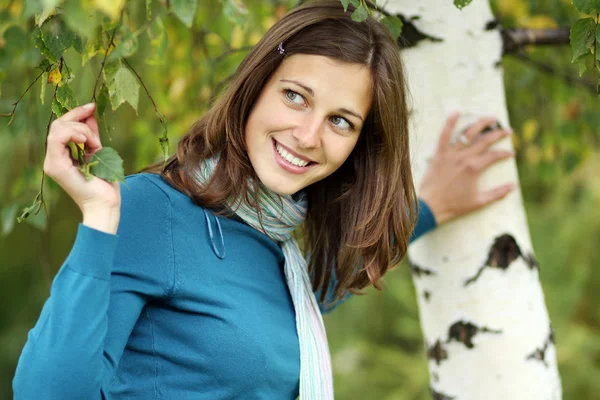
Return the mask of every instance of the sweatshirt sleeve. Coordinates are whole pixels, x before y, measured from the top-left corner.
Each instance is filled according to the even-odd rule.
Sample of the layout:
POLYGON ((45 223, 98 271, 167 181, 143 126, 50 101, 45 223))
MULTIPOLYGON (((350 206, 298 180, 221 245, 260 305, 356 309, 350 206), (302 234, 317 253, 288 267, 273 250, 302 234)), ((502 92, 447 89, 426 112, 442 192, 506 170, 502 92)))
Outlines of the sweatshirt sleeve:
POLYGON ((53 280, 49 297, 44 305, 38 321, 29 334, 18 363, 13 383, 14 399, 102 399, 108 388, 131 332, 143 308, 148 301, 168 294, 173 276, 172 243, 170 239, 170 203, 166 195, 144 175, 135 175, 127 178, 127 185, 121 185, 122 205, 121 218, 117 235, 107 234, 80 224, 73 248, 53 280))
MULTIPOLYGON (((428 205, 422 200, 418 198, 419 210, 416 226, 411 235, 410 240, 411 243, 426 233, 436 228, 437 224, 434 216, 428 205)), ((333 302, 335 295, 335 287, 337 283, 337 279, 335 275, 335 268, 332 273, 332 279, 330 280, 330 284, 327 290, 327 295, 324 304, 321 302, 318 303, 322 313, 327 313, 332 311, 339 305, 347 300, 351 297, 351 293, 347 293, 343 298, 337 301, 333 302)), ((319 300, 322 288, 315 294, 319 300)))

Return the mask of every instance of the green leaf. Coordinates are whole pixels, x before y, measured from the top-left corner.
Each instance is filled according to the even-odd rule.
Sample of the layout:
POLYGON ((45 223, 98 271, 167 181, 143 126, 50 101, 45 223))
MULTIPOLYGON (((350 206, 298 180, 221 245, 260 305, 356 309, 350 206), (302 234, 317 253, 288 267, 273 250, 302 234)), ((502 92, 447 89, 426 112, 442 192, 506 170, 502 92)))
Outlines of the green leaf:
POLYGON ((400 35, 402 31, 403 24, 401 20, 398 18, 394 16, 387 16, 383 18, 382 18, 380 22, 389 29, 390 33, 391 33, 395 40, 397 40, 400 35))
POLYGON ((454 0, 454 4, 457 8, 461 10, 465 7, 469 5, 472 1, 473 0, 454 0))
POLYGON ((197 8, 198 3, 197 0, 172 0, 170 4, 171 9, 176 16, 189 28, 191 28, 197 8))
POLYGON ((41 14, 39 14, 35 15, 34 22, 38 27, 41 27, 42 25, 48 18, 49 17, 54 14, 55 10, 55 6, 57 5, 58 1, 53 1, 51 2, 55 4, 49 4, 45 5, 43 9, 41 14))
POLYGON ((146 0, 146 10, 147 20, 150 21, 152 20, 152 0, 146 0))
POLYGON ((54 99, 52 103, 52 107, 51 107, 54 114, 58 117, 60 117, 68 112, 70 110, 68 110, 63 106, 60 103, 57 99, 54 99))
POLYGON ((133 73, 118 61, 117 62, 107 63, 104 69, 104 75, 105 83, 108 88, 112 109, 115 110, 125 101, 129 103, 137 112, 139 93, 139 83, 133 73))
POLYGON ((347 11, 347 9, 350 3, 350 0, 341 0, 341 4, 343 5, 344 9, 344 11, 347 11))
POLYGON ((28 207, 22 209, 21 214, 17 219, 18 223, 21 223, 27 219, 31 214, 32 213, 37 214, 42 206, 42 202, 40 201, 39 196, 37 196, 34 201, 32 205, 28 207))
POLYGON ((67 26, 76 33, 86 38, 92 37, 104 14, 96 12, 93 1, 66 1, 61 4, 62 10, 61 16, 64 20, 67 26))
POLYGON ((165 61, 165 54, 167 49, 168 41, 167 33, 160 17, 157 17, 151 24, 148 30, 146 31, 150 39, 150 44, 152 48, 152 51, 146 61, 147 64, 155 66, 158 65, 163 65, 165 61))
POLYGON ((595 19, 589 18, 577 20, 571 28, 570 33, 570 41, 573 53, 572 63, 580 57, 588 53, 594 41, 594 35, 596 27, 595 19))
POLYGON ((168 130, 167 121, 164 115, 157 111, 156 114, 160 121, 162 126, 162 135, 159 139, 160 146, 163 152, 163 157, 165 164, 169 156, 169 151, 168 130))
POLYGON ((586 64, 586 60, 583 56, 582 58, 580 58, 578 62, 579 72, 579 76, 581 77, 586 70, 587 68, 586 64))
POLYGON ((84 49, 84 43, 82 37, 78 35, 75 35, 75 36, 72 47, 80 54, 82 54, 84 49))
POLYGON ((600 0, 573 0, 573 5, 581 12, 587 14, 597 13, 600 12, 600 0))
POLYGON ((103 39, 103 32, 101 27, 97 27, 96 31, 94 36, 89 38, 86 43, 82 53, 82 67, 102 49, 103 39))
POLYGON ((361 22, 367 19, 368 17, 368 12, 365 7, 361 4, 352 14, 351 16, 352 20, 356 21, 357 22, 361 22))
POLYGON ((2 229, 2 235, 5 236, 9 234, 13 230, 15 218, 18 210, 18 205, 13 203, 5 206, 2 210, 2 222, 3 220, 2 229))
POLYGON ((111 61, 125 57, 129 57, 137 51, 138 47, 138 39, 130 29, 127 26, 123 25, 120 28, 119 38, 115 38, 116 47, 113 50, 109 55, 107 60, 111 61))
POLYGON ((64 84, 59 86, 56 93, 56 99, 60 104, 64 108, 69 111, 78 106, 78 103, 72 90, 68 84, 64 84))
POLYGON ((32 36, 34 41, 34 45, 38 48, 43 56, 50 60, 51 63, 56 63, 58 60, 54 55, 49 49, 42 38, 42 32, 40 28, 36 26, 32 32, 32 36))
POLYGON ((57 18, 53 18, 44 25, 41 30, 42 34, 42 39, 45 44, 56 60, 60 59, 66 49, 72 46, 75 39, 75 35, 71 30, 67 28, 65 24, 57 18))
POLYGON ((47 79, 48 81, 48 72, 44 72, 41 77, 41 87, 40 98, 42 105, 43 105, 45 101, 46 89, 46 88, 48 84, 47 79))
POLYGON ((109 101, 109 93, 107 88, 105 84, 103 83, 100 90, 96 96, 96 110, 100 118, 101 117, 103 116, 107 105, 109 101))
POLYGON ((48 71, 50 66, 53 64, 47 59, 43 59, 39 65, 38 66, 39 69, 48 71))
POLYGON ((232 24, 242 26, 246 26, 248 10, 246 6, 242 0, 223 0, 223 12, 225 16, 232 24))
POLYGON ((90 172, 97 177, 105 180, 108 182, 123 182, 125 181, 123 165, 123 161, 116 151, 112 148, 108 147, 103 147, 91 157, 88 163, 90 166, 90 172))

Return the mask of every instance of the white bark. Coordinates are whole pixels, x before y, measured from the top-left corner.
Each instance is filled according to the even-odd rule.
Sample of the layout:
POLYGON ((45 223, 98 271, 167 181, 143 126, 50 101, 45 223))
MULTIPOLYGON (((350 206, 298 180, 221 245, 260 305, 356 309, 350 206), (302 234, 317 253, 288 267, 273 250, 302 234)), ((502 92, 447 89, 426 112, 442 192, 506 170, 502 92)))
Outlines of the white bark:
MULTIPOLYGON (((516 190, 504 200, 481 211, 447 224, 417 241, 410 247, 409 256, 414 266, 414 281, 418 297, 421 322, 427 348, 432 390, 436 399, 479 400, 561 399, 561 390, 551 329, 538 274, 520 192, 516 190)), ((485 31, 486 23, 494 19, 487 0, 476 0, 461 11, 454 7, 452 0, 391 0, 384 6, 388 12, 421 17, 413 22, 419 30, 442 41, 423 40, 415 47, 403 51, 411 94, 411 119, 413 164, 417 188, 427 165, 427 160, 433 153, 444 121, 452 110, 497 116, 502 126, 510 126, 504 97, 503 72, 500 65, 502 46, 499 30, 485 31)), ((481 178, 480 185, 482 190, 508 182, 519 182, 515 162, 507 161, 491 168, 481 178)), ((502 148, 511 148, 508 138, 497 145, 502 148)))

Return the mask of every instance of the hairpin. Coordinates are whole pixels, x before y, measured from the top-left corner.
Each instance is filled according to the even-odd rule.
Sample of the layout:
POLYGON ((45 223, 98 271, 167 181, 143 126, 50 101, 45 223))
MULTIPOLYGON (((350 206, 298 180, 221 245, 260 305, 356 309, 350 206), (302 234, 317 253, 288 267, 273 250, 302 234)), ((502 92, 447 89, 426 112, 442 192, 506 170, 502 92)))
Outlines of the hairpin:
POLYGON ((283 43, 280 43, 277 48, 277 51, 278 49, 280 55, 283 55, 285 53, 285 49, 283 47, 283 43))

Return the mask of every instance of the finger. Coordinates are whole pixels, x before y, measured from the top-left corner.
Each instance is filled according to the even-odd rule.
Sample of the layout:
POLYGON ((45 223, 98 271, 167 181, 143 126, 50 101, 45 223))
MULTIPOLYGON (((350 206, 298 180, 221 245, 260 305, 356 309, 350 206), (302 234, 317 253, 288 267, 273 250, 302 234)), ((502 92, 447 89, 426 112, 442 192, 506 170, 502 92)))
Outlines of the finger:
POLYGON ((78 122, 84 120, 90 116, 94 113, 96 107, 95 103, 91 103, 74 108, 56 120, 59 121, 73 121, 78 122))
POLYGON ((508 184, 502 185, 493 189, 486 191, 480 192, 478 195, 478 202, 480 207, 483 207, 499 200, 506 196, 517 187, 513 182, 508 184))
POLYGON ((496 118, 493 116, 486 116, 480 118, 474 123, 465 128, 461 134, 461 136, 464 136, 466 140, 469 144, 466 144, 459 141, 456 144, 462 147, 469 147, 471 143, 475 141, 484 129, 491 124, 496 123, 496 118))
POLYGON ((438 147, 437 151, 440 152, 444 151, 450 144, 450 140, 455 127, 460 115, 459 112, 455 111, 447 118, 441 133, 440 138, 438 143, 438 147))
POLYGON ((70 151, 67 145, 70 142, 78 143, 80 144, 85 143, 88 139, 84 134, 75 130, 70 129, 66 130, 63 130, 58 133, 54 134, 48 136, 46 155, 44 163, 44 170, 48 172, 55 169, 57 165, 65 166, 64 162, 67 157, 70 161, 70 151))
POLYGON ((88 117, 83 123, 87 125, 94 133, 97 137, 99 137, 99 133, 98 124, 96 119, 92 113, 92 116, 88 117))
POLYGON ((509 158, 514 157, 515 153, 512 151, 500 150, 502 151, 492 151, 486 152, 479 157, 476 163, 478 173, 483 171, 492 165, 498 162, 509 158))
POLYGON ((89 126, 83 123, 71 122, 67 122, 68 126, 73 129, 85 135, 87 139, 86 146, 90 151, 94 151, 100 149, 102 146, 99 138, 92 130, 89 126))
POLYGON ((510 135, 512 131, 506 130, 498 129, 477 138, 469 147, 468 152, 474 154, 479 154, 485 152, 494 144, 510 135))

